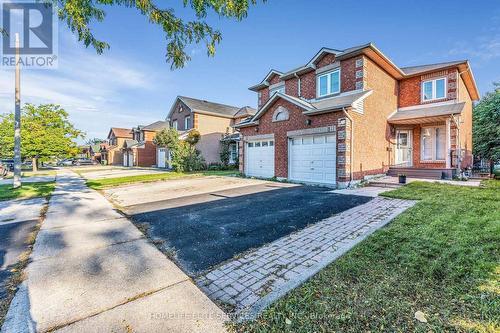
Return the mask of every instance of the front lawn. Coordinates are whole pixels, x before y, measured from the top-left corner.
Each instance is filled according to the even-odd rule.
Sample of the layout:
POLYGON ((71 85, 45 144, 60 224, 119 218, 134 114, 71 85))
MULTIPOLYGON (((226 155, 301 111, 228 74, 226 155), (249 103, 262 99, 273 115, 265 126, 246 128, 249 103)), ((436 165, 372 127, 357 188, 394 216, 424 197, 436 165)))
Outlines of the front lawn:
POLYGON ((418 182, 384 194, 388 197, 420 200, 416 205, 395 219, 391 224, 375 233, 341 258, 327 267, 307 282, 265 310, 261 317, 254 321, 231 325, 230 330, 241 332, 447 332, 500 332, 500 181, 486 181, 483 188, 477 188, 418 182), (424 312, 426 323, 415 320, 416 311, 424 312))
POLYGON ((11 184, 5 185, 0 185, 0 201, 22 198, 24 199, 38 197, 46 197, 51 194, 55 187, 55 182, 41 182, 39 183, 24 183, 21 187, 14 189, 11 184))
POLYGON ((181 178, 186 177, 215 176, 235 176, 239 175, 239 171, 235 170, 231 170, 227 171, 204 171, 183 173, 179 172, 169 172, 141 175, 120 177, 103 179, 89 180, 86 181, 87 186, 94 189, 99 190, 109 187, 130 184, 132 183, 149 182, 181 178))

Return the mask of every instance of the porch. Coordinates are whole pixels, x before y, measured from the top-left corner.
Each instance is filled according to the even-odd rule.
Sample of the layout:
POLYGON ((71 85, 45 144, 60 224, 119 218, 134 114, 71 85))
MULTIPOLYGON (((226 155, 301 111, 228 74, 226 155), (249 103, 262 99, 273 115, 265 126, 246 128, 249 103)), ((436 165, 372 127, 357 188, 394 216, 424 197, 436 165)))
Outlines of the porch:
POLYGON ((461 159, 458 139, 459 137, 459 116, 465 103, 447 104, 436 106, 421 106, 417 108, 401 109, 394 113, 388 120, 391 136, 391 164, 387 174, 392 177, 403 173, 408 177, 432 179, 452 179, 460 168, 461 159))

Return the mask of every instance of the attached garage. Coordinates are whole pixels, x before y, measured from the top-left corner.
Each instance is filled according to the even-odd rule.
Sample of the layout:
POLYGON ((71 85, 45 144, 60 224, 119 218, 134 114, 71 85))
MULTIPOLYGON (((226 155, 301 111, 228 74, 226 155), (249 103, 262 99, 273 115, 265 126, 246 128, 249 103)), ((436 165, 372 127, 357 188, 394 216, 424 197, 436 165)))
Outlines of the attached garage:
POLYGON ((265 178, 272 178, 275 174, 275 167, 274 158, 275 154, 274 139, 263 139, 261 140, 253 140, 246 142, 245 170, 245 174, 249 176, 265 178))
POLYGON ((335 134, 322 134, 318 135, 310 135, 293 137, 289 139, 289 159, 288 163, 289 169, 289 179, 293 181, 329 184, 333 185, 336 184, 336 138, 335 134))

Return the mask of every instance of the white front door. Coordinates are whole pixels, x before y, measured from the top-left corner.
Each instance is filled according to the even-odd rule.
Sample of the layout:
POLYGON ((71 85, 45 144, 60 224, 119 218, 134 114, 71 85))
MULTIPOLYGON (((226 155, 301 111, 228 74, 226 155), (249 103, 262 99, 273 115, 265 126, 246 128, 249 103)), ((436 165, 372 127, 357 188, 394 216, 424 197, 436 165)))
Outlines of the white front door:
POLYGON ((291 180, 315 183, 336 184, 336 139, 335 134, 312 135, 296 137, 292 138, 289 145, 290 149, 289 160, 289 177, 291 180))
POLYGON ((133 152, 129 152, 128 155, 129 159, 128 166, 130 167, 134 166, 134 154, 133 152))
POLYGON ((396 130, 396 141, 395 158, 395 162, 396 166, 407 167, 412 167, 412 130, 396 130))
POLYGON ((128 166, 128 154, 129 153, 125 152, 123 154, 123 166, 128 166))
POLYGON ((265 178, 270 178, 274 177, 275 173, 274 166, 274 140, 268 139, 269 140, 250 141, 246 143, 246 156, 245 160, 246 172, 245 170, 246 175, 251 176, 265 178))
POLYGON ((158 148, 158 156, 157 154, 158 161, 157 166, 160 168, 166 168, 166 148, 158 148))

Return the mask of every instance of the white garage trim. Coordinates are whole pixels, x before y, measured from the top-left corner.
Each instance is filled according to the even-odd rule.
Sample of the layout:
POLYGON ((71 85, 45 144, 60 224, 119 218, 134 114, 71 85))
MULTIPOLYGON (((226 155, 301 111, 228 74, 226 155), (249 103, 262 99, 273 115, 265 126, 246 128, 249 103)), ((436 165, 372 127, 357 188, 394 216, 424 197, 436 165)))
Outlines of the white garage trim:
POLYGON ((292 181, 321 184, 336 185, 336 132, 311 135, 295 136, 288 139, 288 178, 292 181))

